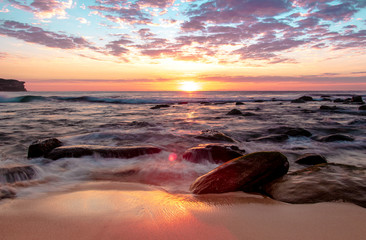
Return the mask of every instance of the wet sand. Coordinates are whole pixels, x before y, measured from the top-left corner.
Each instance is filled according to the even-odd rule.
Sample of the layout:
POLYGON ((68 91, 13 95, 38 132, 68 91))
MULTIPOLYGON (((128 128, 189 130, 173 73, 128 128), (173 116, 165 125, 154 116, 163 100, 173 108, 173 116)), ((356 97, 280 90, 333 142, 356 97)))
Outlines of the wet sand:
POLYGON ((173 195, 157 188, 139 184, 130 183, 90 182, 73 188, 66 192, 56 193, 36 197, 1 201, 0 206, 0 239, 151 239, 279 239, 365 239, 366 233, 364 226, 366 219, 366 209, 351 204, 341 203, 326 203, 302 205, 295 205, 278 202, 259 195, 253 195, 239 192, 215 195, 214 194, 197 196, 187 195, 173 195))

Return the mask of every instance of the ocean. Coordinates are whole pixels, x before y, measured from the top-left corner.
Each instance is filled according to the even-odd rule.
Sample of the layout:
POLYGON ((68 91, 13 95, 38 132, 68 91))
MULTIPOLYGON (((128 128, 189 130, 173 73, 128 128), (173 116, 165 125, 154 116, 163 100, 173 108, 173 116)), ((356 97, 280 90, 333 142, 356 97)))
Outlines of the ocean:
MULTIPOLYGON (((296 158, 305 153, 321 154, 331 163, 348 165, 362 170, 366 169, 366 111, 359 110, 360 104, 338 102, 333 100, 351 98, 356 95, 366 98, 366 92, 338 92, 16 92, 0 92, 0 169, 10 166, 26 164, 34 167, 35 175, 29 180, 20 178, 15 183, 4 176, 0 176, 1 187, 8 186, 12 188, 18 198, 36 196, 66 189, 81 183, 91 181, 128 181, 157 186, 171 193, 189 194, 189 187, 196 178, 220 165, 209 161, 198 163, 189 162, 182 158, 183 153, 190 148, 209 143, 234 145, 250 153, 260 151, 279 151, 287 157, 290 163, 290 173, 305 167, 294 162, 296 158), (47 138, 57 138, 66 145, 140 146, 144 145, 155 146, 164 150, 160 153, 140 156, 128 159, 105 158, 95 155, 78 158, 64 158, 54 161, 42 157, 31 159, 27 159, 28 148, 34 141, 47 138), (281 127, 302 128, 310 132, 313 136, 290 136, 283 140, 258 141, 272 133, 268 130, 281 127), (216 139, 204 139, 197 137, 206 131, 221 132, 234 140, 227 142, 216 139), (316 140, 331 134, 342 134, 352 137, 355 141, 336 141, 326 142, 316 140), (302 103, 290 102, 302 96, 310 96, 315 100, 302 103), (244 115, 226 115, 233 109, 239 109, 244 115), (169 106, 155 109, 150 109, 159 104, 165 104, 169 106), (321 106, 337 107, 332 109, 320 109, 321 106)), ((356 176, 353 170, 352 175, 346 176, 334 173, 337 181, 352 179, 363 183, 366 190, 366 171, 358 171, 356 176)))

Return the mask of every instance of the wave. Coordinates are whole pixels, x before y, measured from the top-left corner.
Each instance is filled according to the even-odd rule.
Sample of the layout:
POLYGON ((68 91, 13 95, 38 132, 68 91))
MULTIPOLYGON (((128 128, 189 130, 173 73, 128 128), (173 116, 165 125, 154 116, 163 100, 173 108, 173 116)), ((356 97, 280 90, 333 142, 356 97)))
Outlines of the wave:
MULTIPOLYGON (((96 94, 92 92, 83 92, 86 94, 81 96, 77 93, 65 93, 65 95, 55 96, 45 94, 39 95, 28 95, 12 97, 6 97, 0 96, 0 103, 23 103, 41 101, 64 102, 78 102, 95 103, 118 104, 179 104, 192 103, 213 104, 217 104, 241 102, 253 102, 290 101, 305 95, 313 96, 314 101, 322 101, 324 96, 332 99, 333 100, 341 96, 345 98, 354 95, 359 95, 359 94, 347 92, 341 93, 329 93, 325 96, 324 93, 314 92, 200 92, 189 95, 187 93, 159 92, 134 93, 130 92, 122 92, 118 94, 112 95, 106 92, 101 92, 96 94)), ((360 92, 362 97, 365 97, 364 92, 360 92)))

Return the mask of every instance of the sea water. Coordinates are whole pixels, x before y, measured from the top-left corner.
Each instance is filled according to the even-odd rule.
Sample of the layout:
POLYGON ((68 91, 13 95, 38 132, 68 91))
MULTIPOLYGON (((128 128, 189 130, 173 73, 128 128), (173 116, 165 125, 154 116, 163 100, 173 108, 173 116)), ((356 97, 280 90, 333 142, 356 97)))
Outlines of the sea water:
POLYGON ((329 162, 351 165, 362 168, 366 167, 366 111, 357 110, 360 105, 331 102, 338 98, 349 98, 355 95, 366 97, 366 92, 21 92, 17 93, 0 92, 0 168, 18 164, 31 164, 37 172, 31 181, 23 181, 13 184, 8 183, 3 179, 1 185, 10 185, 17 193, 17 197, 21 197, 58 191, 88 181, 129 181, 158 186, 167 191, 175 193, 188 193, 190 184, 199 176, 215 168, 219 165, 208 161, 193 163, 183 160, 182 155, 187 149, 206 143, 228 143, 196 138, 202 131, 209 130, 219 131, 234 139, 234 144, 248 153, 259 151, 279 151, 286 155, 290 163, 290 172, 303 168, 294 161, 300 154, 313 153, 324 155, 329 162), (96 155, 79 158, 65 158, 54 161, 43 158, 27 159, 28 146, 36 140, 55 137, 67 145, 78 145, 131 146, 152 145, 163 149, 162 153, 140 156, 132 159, 102 158, 96 155), (253 141, 253 139, 269 135, 268 129, 285 126, 304 128, 312 133, 312 137, 292 137, 284 141, 253 141), (326 142, 315 141, 315 138, 335 133, 347 134, 356 140, 350 142, 346 141, 326 142), (290 101, 305 95, 310 96, 315 100, 305 103, 294 103, 290 101), (252 116, 233 116, 226 113, 235 108, 245 113, 251 112, 252 116), (319 109, 321 105, 338 106, 336 111, 323 111, 319 109), (169 104, 166 108, 150 109, 157 104, 169 104), (235 105, 242 101, 245 105, 235 105))

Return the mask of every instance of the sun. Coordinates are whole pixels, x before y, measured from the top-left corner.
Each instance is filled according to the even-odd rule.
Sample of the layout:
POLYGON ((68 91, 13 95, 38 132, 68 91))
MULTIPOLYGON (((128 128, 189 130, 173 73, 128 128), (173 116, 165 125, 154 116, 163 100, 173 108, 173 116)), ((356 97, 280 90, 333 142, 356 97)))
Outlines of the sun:
POLYGON ((197 91, 201 89, 201 87, 199 83, 192 81, 183 81, 185 82, 181 82, 180 85, 181 85, 179 89, 183 91, 191 92, 193 91, 197 91))

